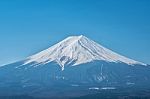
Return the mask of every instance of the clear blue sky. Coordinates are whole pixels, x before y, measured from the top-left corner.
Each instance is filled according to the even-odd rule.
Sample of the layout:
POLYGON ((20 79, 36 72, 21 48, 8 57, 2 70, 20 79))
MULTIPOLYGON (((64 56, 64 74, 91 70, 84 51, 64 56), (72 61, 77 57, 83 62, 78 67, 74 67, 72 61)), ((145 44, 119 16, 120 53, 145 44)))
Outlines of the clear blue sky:
POLYGON ((42 50, 58 42, 66 37, 70 35, 78 35, 82 34, 92 39, 106 47, 111 49, 114 51, 133 59, 144 62, 150 64, 150 0, 0 0, 0 65, 10 63, 19 60, 24 59, 24 58, 42 50))

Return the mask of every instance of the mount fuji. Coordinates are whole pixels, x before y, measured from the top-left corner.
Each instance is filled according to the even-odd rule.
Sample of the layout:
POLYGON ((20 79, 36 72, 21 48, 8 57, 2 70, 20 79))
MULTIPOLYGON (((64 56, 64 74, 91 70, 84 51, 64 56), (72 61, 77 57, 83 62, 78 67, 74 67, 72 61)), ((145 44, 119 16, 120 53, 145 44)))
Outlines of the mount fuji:
POLYGON ((114 87, 110 89, 129 87, 134 86, 139 87, 149 87, 150 75, 150 69, 149 65, 134 60, 118 54, 110 50, 82 35, 78 36, 71 36, 58 43, 47 49, 29 57, 21 61, 10 64, 0 67, 0 95, 18 95, 41 96, 48 96, 52 97, 60 95, 67 96, 79 95, 88 94, 90 89, 100 89, 98 88, 106 89, 112 87, 114 87), (73 92, 75 94, 69 94, 73 92))

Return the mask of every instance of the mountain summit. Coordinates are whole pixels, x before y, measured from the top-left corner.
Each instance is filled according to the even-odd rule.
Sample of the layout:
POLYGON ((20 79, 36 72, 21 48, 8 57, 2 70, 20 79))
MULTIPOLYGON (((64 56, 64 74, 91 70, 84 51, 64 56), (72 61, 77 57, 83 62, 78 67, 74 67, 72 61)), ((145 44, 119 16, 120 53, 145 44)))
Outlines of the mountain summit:
POLYGON ((78 36, 71 36, 58 43, 51 47, 43 51, 32 56, 27 58, 27 61, 25 61, 24 65, 34 62, 36 66, 37 65, 46 64, 53 61, 57 62, 62 68, 63 71, 66 64, 67 65, 72 64, 72 66, 73 66, 89 62, 93 61, 100 60, 108 62, 112 62, 119 63, 117 62, 125 63, 129 65, 139 64, 144 65, 143 63, 127 58, 112 51, 104 47, 90 39, 82 35, 78 36))

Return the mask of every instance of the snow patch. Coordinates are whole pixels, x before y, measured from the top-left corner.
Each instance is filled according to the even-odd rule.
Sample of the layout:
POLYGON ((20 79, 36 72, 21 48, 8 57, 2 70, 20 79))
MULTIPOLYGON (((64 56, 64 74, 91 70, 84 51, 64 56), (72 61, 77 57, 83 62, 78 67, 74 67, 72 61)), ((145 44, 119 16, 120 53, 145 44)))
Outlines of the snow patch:
POLYGON ((89 88, 89 90, 99 90, 99 88, 97 87, 93 87, 89 88))
POLYGON ((104 90, 113 90, 117 88, 114 87, 104 87, 100 89, 104 90))

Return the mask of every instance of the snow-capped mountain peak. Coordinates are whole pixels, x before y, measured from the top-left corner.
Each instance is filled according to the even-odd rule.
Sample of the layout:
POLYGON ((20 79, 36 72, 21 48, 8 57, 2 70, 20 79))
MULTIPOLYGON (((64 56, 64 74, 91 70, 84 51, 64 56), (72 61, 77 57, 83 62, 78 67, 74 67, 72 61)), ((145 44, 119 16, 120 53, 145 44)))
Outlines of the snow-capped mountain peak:
POLYGON ((64 70, 64 66, 68 64, 72 64, 72 66, 73 66, 89 62, 97 60, 101 60, 109 62, 122 62, 131 65, 137 64, 146 65, 142 63, 125 57, 118 54, 104 47, 97 43, 82 35, 78 36, 71 36, 58 43, 51 47, 45 50, 30 57, 27 60, 24 64, 24 65, 28 64, 32 62, 34 62, 38 65, 39 64, 45 64, 54 61, 58 63, 62 68, 62 70, 64 70))

